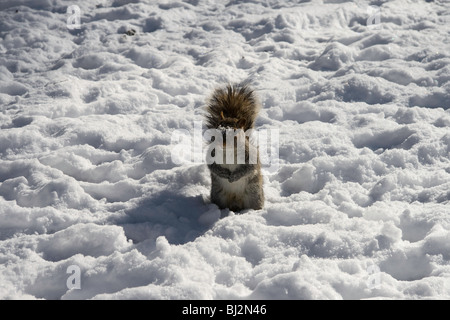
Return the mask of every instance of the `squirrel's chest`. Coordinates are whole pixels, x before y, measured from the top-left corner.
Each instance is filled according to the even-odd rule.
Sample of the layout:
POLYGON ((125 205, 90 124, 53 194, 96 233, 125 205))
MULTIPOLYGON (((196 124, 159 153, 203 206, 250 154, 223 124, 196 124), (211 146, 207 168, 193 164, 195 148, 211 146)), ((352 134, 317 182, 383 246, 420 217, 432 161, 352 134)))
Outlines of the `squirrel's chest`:
POLYGON ((217 197, 224 207, 228 207, 232 210, 240 210, 239 208, 247 207, 249 203, 248 184, 248 178, 244 177, 236 181, 230 183, 227 179, 219 178, 220 188, 221 191, 217 194, 217 197))
POLYGON ((246 192, 246 191, 248 183, 246 176, 238 180, 233 182, 230 182, 226 179, 218 177, 219 181, 224 192, 230 194, 236 194, 236 196, 243 196, 246 192))

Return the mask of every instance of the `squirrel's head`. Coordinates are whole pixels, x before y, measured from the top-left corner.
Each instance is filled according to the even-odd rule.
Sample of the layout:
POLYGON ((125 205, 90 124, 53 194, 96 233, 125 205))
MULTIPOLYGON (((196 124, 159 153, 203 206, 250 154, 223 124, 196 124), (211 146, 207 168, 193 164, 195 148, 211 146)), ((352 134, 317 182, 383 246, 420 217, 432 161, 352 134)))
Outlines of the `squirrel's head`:
POLYGON ((223 111, 221 111, 220 116, 219 127, 221 127, 225 129, 241 129, 245 130, 246 123, 246 119, 243 118, 239 119, 234 118, 225 116, 223 111))
POLYGON ((225 116, 223 110, 220 114, 220 118, 219 125, 217 129, 221 131, 223 144, 224 147, 227 146, 227 138, 235 141, 230 146, 236 146, 236 141, 238 136, 242 133, 244 133, 246 124, 246 119, 238 119, 225 116))

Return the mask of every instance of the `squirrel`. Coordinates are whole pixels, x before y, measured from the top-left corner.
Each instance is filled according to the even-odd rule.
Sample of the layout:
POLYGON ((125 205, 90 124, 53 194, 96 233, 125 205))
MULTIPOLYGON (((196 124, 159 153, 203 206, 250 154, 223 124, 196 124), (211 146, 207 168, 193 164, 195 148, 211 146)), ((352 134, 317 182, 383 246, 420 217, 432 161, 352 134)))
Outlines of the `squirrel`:
POLYGON ((236 212, 246 209, 262 209, 264 205, 263 181, 258 148, 248 134, 254 127, 254 123, 259 112, 260 106, 254 92, 248 85, 248 83, 230 85, 216 89, 208 101, 206 108, 206 128, 213 129, 216 134, 211 138, 207 156, 214 156, 214 161, 206 161, 211 175, 211 201, 221 209, 227 208, 236 212), (222 137, 222 143, 218 142, 222 137))

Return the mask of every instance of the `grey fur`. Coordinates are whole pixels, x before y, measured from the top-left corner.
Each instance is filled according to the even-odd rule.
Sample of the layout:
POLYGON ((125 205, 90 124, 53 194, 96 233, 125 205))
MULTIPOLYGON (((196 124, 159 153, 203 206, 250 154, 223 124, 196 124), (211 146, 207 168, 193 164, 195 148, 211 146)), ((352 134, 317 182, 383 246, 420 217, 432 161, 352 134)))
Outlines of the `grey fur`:
POLYGON ((262 209, 264 205, 263 181, 259 164, 254 165, 244 164, 238 166, 236 170, 232 172, 220 165, 214 164, 209 166, 211 173, 211 201, 220 207, 220 209, 228 208, 233 211, 240 211, 246 209, 262 209))
MULTIPOLYGON (((256 146, 252 145, 248 137, 244 137, 245 141, 245 163, 241 164, 237 162, 237 148, 234 142, 234 138, 229 142, 224 139, 224 146, 226 149, 228 143, 233 143, 235 156, 234 163, 216 164, 218 163, 207 164, 211 174, 211 201, 217 205, 221 209, 228 208, 233 211, 240 211, 246 209, 262 209, 264 205, 263 181, 259 156, 259 152, 257 152, 257 162, 254 164, 249 162, 249 150, 259 148, 256 146)), ((227 89, 217 89, 210 100, 207 110, 207 118, 208 128, 217 128, 222 127, 246 130, 252 129, 259 109, 253 91, 246 85, 241 86, 236 85, 232 86, 227 86, 227 89)), ((213 152, 221 152, 216 150, 213 152)), ((225 152, 223 155, 225 159, 225 152)))

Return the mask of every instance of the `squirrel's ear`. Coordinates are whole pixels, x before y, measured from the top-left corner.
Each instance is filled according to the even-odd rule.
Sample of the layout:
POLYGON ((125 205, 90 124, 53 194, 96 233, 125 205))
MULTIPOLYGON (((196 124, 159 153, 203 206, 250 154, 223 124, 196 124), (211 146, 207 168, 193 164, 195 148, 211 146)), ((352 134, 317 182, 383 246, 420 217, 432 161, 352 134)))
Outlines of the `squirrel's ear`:
POLYGON ((220 113, 222 120, 226 120, 225 119, 223 112, 224 111, 221 111, 221 115, 220 113))
POLYGON ((240 119, 237 124, 239 126, 237 127, 243 129, 246 125, 246 119, 242 118, 244 119, 240 119))

